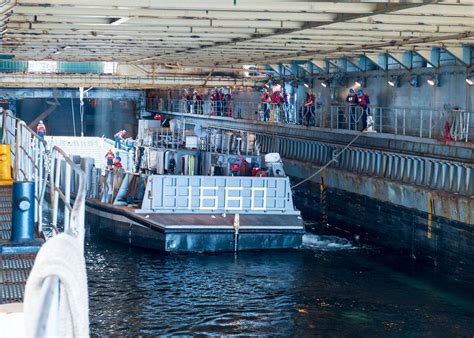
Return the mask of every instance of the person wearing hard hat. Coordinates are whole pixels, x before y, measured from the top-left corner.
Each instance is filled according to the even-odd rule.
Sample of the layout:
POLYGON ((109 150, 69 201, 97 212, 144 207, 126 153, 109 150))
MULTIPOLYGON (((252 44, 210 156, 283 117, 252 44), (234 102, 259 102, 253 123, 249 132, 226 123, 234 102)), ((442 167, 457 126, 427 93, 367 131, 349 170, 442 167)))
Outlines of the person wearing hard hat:
POLYGON ((115 143, 114 147, 120 149, 121 147, 121 141, 123 140, 126 133, 126 130, 121 130, 115 134, 114 137, 115 143))
POLYGON ((46 128, 42 120, 40 120, 37 126, 37 133, 43 140, 46 134, 46 128))
POLYGON ((359 99, 353 88, 351 88, 350 87, 348 96, 346 97, 346 101, 349 105, 349 112, 348 117, 349 125, 349 129, 354 129, 355 131, 357 120, 358 122, 357 115, 357 108, 359 101, 359 99))
POLYGON ((359 105, 362 109, 362 131, 364 131, 367 127, 367 118, 369 113, 369 109, 368 106, 370 103, 369 95, 366 93, 361 89, 359 89, 357 93, 358 95, 359 105))

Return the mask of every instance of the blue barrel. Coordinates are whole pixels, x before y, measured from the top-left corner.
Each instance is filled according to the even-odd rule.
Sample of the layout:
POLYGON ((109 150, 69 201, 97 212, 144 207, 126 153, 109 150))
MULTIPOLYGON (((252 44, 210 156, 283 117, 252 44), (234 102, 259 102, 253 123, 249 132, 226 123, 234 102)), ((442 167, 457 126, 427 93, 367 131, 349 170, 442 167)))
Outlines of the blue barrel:
POLYGON ((35 182, 14 182, 12 192, 12 225, 11 242, 30 241, 34 240, 34 230, 35 186, 35 182))

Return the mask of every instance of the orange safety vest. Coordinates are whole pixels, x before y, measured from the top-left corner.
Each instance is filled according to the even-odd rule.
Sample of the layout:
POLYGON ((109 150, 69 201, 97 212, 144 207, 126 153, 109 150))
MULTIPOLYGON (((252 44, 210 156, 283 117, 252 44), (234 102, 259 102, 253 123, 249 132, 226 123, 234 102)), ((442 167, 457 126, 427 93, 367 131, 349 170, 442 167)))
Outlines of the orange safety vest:
POLYGON ((38 124, 37 128, 37 132, 41 132, 45 133, 46 131, 45 125, 41 123, 39 124, 38 124))

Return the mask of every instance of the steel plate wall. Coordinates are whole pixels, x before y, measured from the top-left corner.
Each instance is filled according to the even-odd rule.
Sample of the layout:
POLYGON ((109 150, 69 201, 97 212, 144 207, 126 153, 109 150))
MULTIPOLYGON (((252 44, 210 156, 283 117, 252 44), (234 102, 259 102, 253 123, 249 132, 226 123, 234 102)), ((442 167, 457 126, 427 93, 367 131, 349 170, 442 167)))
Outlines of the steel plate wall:
MULTIPOLYGON (((370 176, 381 177, 409 184, 417 185, 449 192, 462 194, 468 196, 474 196, 474 166, 466 163, 440 160, 432 158, 405 155, 401 154, 351 147, 342 153, 331 167, 370 176)), ((276 143, 279 149, 272 149, 273 137, 269 135, 257 135, 257 140, 262 146, 262 152, 279 151, 283 158, 308 162, 318 165, 324 165, 342 150, 343 146, 327 144, 309 141, 301 141, 285 138, 278 138, 276 143)))

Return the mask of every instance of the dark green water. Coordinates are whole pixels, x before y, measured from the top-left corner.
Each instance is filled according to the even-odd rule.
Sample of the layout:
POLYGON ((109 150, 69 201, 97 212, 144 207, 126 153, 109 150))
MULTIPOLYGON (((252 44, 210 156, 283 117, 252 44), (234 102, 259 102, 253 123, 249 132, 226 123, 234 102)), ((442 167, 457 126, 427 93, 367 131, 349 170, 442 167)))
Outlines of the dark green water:
POLYGON ((472 337, 474 332, 474 299, 472 285, 456 284, 430 268, 423 269, 373 248, 356 248, 346 241, 333 237, 309 235, 304 240, 311 246, 300 250, 211 255, 168 255, 132 248, 95 237, 87 240, 86 247, 91 313, 91 330, 94 335, 258 335, 307 337, 322 336, 383 337, 472 337))

